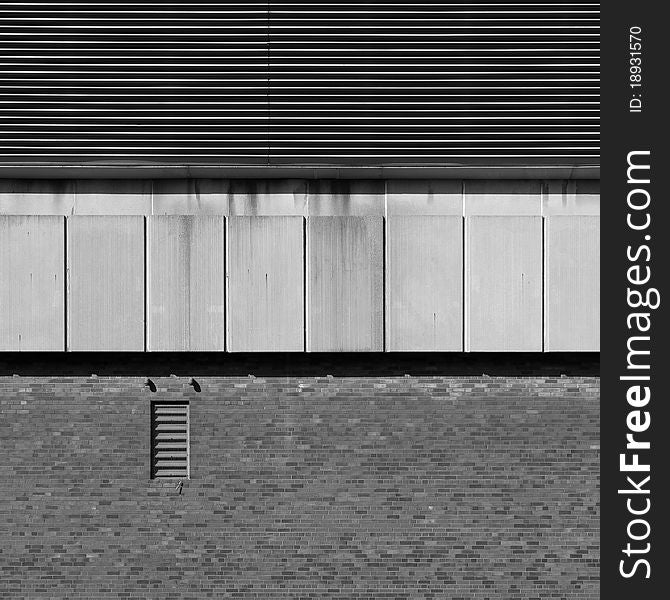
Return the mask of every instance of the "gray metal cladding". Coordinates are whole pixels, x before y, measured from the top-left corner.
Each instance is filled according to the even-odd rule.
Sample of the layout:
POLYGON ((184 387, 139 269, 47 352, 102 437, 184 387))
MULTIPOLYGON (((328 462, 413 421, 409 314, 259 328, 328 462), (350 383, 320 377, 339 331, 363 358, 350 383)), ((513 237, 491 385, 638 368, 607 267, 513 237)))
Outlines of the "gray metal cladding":
POLYGON ((387 351, 463 351, 463 219, 459 216, 393 216, 387 220, 387 262, 386 266, 387 332, 387 351))
POLYGON ((556 215, 545 218, 545 351, 600 351, 600 295, 599 291, 600 271, 600 237, 599 218, 595 216, 574 216, 556 215))
POLYGON ((224 216, 153 216, 147 218, 147 349, 151 351, 223 351, 225 346, 224 241, 224 216))
POLYGON ((591 2, 459 2, 390 0, 361 3, 273 1, 263 2, 61 3, 4 3, 0 15, 0 164, 130 164, 306 166, 538 163, 558 165, 599 164, 599 4, 591 2))
POLYGON ((44 163, 113 161, 174 163, 210 161, 235 164, 265 162, 267 157, 268 7, 266 2, 233 3, 85 3, 48 5, 30 2, 4 6, 0 14, 1 54, 5 60, 0 78, 6 103, 1 113, 4 141, 1 154, 3 161, 40 162, 44 163))
POLYGON ((334 160, 346 163, 402 162, 441 163, 450 158, 458 160, 494 159, 502 157, 545 157, 558 162, 567 158, 598 159, 599 34, 598 4, 579 2, 564 6, 556 3, 486 3, 428 2, 316 3, 279 0, 271 3, 270 31, 271 73, 270 113, 275 120, 271 132, 273 158, 279 162, 334 160))
POLYGON ((64 295, 64 249, 64 218, 56 216, 0 216, 0 351, 64 351, 65 334, 64 295))
POLYGON ((542 352, 542 218, 532 216, 473 216, 466 219, 466 259, 465 263, 466 281, 466 350, 471 351, 496 352, 510 352, 515 351, 542 352))
POLYGON ((383 351, 383 217, 316 217, 307 218, 307 306, 308 314, 307 337, 307 350, 315 352, 346 351, 383 351))
POLYGON ((67 219, 67 319, 68 351, 141 351, 145 350, 144 335, 144 270, 145 266, 144 245, 144 216, 74 216, 67 219))
POLYGON ((304 350, 304 218, 294 216, 269 217, 228 217, 228 338, 230 351, 272 351, 295 352, 304 350))

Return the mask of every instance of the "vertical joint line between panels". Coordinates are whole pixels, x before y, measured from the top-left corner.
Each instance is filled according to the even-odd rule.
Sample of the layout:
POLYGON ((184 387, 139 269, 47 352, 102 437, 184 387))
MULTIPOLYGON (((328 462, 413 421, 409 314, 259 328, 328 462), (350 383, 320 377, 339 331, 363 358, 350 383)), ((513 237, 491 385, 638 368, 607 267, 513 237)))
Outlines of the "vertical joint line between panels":
POLYGON ((64 295, 63 300, 63 316, 64 320, 63 335, 64 350, 68 352, 68 294, 69 288, 68 265, 69 264, 68 257, 68 226, 67 216, 63 216, 63 250, 63 275, 64 279, 63 284, 64 295))
POLYGON ((223 215, 223 222, 224 248, 224 279, 223 283, 224 303, 224 352, 231 352, 230 337, 230 325, 229 302, 230 293, 229 270, 229 216, 223 215))
POLYGON ((386 296, 386 270, 387 266, 386 255, 386 217, 382 217, 382 352, 386 352, 386 296))
POLYGON ((467 306, 468 299, 467 270, 467 234, 465 210, 465 179, 461 183, 462 207, 462 212, 461 216, 462 220, 461 226, 462 240, 462 263, 461 267, 462 283, 461 293, 462 297, 462 351, 465 352, 469 351, 469 342, 467 334, 467 321, 468 317, 467 306))
POLYGON ((466 346, 467 301, 467 292, 466 277, 467 273, 466 266, 466 250, 467 246, 466 241, 466 223, 465 216, 462 216, 461 229, 462 238, 461 243, 462 256, 461 273, 462 280, 461 285, 462 307, 462 320, 461 335, 462 349, 464 352, 470 350, 466 346))
POLYGON ((303 335, 304 339, 303 349, 306 353, 310 350, 309 345, 309 273, 308 267, 309 253, 309 247, 308 240, 309 230, 307 224, 307 217, 303 217, 303 318, 304 322, 303 327, 303 335))
POLYGON ((545 197, 548 191, 546 188, 547 184, 544 180, 540 182, 540 207, 541 229, 541 317, 541 351, 545 353, 546 343, 545 339, 546 333, 546 285, 545 280, 547 271, 546 264, 545 242, 546 238, 545 229, 546 223, 544 211, 545 197))
POLYGON ((387 305, 388 300, 387 281, 388 258, 387 254, 388 224, 388 180, 384 180, 384 209, 382 233, 382 301, 382 341, 382 352, 388 352, 387 325, 387 319, 389 312, 387 305))
POLYGON ((546 352, 546 343, 545 339, 546 333, 546 283, 545 281, 547 272, 546 261, 546 251, 545 247, 546 239, 546 234, 545 230, 546 226, 546 218, 541 215, 541 241, 542 251, 541 249, 542 257, 542 284, 541 288, 542 298, 541 308, 542 306, 541 325, 542 329, 541 334, 541 351, 546 352))
POLYGON ((465 179, 461 180, 461 194, 462 198, 461 199, 462 213, 461 213, 464 218, 465 216, 465 201, 465 191, 466 193, 465 184, 465 179))
POLYGON ((143 258, 144 274, 144 329, 144 351, 148 352, 148 346, 149 312, 148 308, 149 298, 149 284, 148 280, 149 276, 149 252, 148 247, 149 243, 148 236, 148 225, 146 214, 143 218, 143 246, 144 254, 143 258))

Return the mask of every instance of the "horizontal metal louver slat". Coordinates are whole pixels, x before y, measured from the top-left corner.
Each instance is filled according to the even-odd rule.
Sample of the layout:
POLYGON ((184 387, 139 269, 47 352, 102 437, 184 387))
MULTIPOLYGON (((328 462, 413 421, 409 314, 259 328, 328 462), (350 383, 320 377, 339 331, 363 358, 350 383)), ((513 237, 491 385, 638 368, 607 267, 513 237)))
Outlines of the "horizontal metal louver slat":
POLYGON ((171 432, 177 435, 184 433, 182 427, 185 427, 185 423, 180 423, 179 425, 173 424, 165 424, 161 423, 156 425, 156 432, 171 432))
POLYGON ((179 470, 174 470, 167 468, 162 471, 161 477, 166 478, 173 478, 182 477, 181 471, 179 470))
POLYGON ((159 430, 154 430, 157 432, 154 438, 158 441, 165 440, 171 440, 169 441, 180 439, 186 439, 186 435, 182 432, 175 434, 174 432, 168 433, 158 433, 159 430))
POLYGON ((599 155, 600 19, 598 2, 542 2, 494 0, 483 2, 372 0, 364 3, 269 0, 243 3, 212 2, 112 3, 3 3, 0 7, 0 164, 105 164, 310 165, 442 165, 475 161, 494 163, 597 164, 599 155))
MULTIPOLYGON (((183 469, 183 462, 178 460, 174 461, 169 459, 167 460, 156 460, 156 469, 161 472, 160 478, 166 477, 162 473, 168 470, 171 472, 177 472, 183 469)), ((177 475, 172 475, 169 477, 186 477, 182 474, 177 475)))
POLYGON ((175 477, 187 478, 189 474, 188 461, 188 403, 153 403, 151 413, 152 477, 156 478, 175 477))

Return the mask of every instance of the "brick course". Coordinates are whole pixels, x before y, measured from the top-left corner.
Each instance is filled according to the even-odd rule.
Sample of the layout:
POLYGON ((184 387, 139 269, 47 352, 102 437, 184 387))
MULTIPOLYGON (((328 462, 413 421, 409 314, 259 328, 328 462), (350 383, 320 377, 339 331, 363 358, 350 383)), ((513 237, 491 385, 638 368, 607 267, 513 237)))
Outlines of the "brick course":
POLYGON ((501 599, 598 599, 599 537, 599 378, 587 376, 502 377, 425 375, 402 377, 198 377, 195 389, 184 376, 153 378, 157 391, 152 393, 142 377, 0 376, 0 598, 108 598, 501 599), (149 401, 169 398, 191 401, 191 477, 179 495, 173 484, 149 480, 149 401))

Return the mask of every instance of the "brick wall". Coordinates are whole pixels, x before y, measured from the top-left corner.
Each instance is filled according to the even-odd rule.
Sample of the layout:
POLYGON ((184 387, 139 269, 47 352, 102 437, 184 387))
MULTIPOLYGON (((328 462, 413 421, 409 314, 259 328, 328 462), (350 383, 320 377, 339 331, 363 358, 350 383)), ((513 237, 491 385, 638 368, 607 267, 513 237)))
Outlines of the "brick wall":
POLYGON ((518 377, 427 375, 415 376, 359 377, 199 377, 194 388, 183 376, 154 378, 157 390, 152 393, 141 376, 0 376, 0 598, 375 598, 494 599, 598 598, 599 522, 598 489, 599 379, 583 375, 518 377), (149 480, 149 401, 168 398, 191 400, 191 476, 180 495, 172 486, 149 480))

